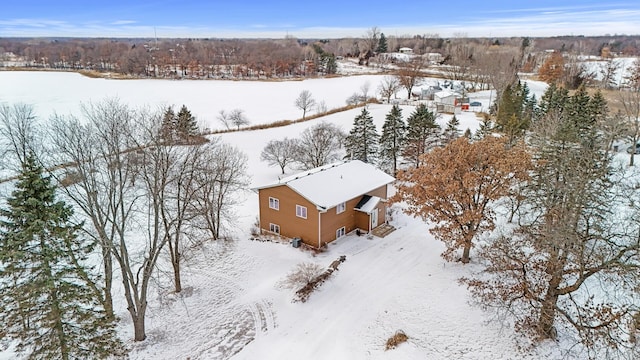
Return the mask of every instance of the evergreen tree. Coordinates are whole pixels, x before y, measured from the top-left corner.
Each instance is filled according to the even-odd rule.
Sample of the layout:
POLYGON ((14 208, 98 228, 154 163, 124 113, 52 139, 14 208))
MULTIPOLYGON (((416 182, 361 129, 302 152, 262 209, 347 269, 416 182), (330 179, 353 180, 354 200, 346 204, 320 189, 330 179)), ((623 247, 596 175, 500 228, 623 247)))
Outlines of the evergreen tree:
POLYGON ((2 331, 6 337, 17 342, 17 352, 28 353, 30 359, 73 359, 104 358, 124 353, 122 345, 116 337, 113 322, 108 321, 102 304, 101 293, 95 284, 88 269, 82 265, 93 247, 78 236, 81 225, 74 225, 69 221, 74 211, 63 202, 55 199, 55 188, 49 177, 45 177, 33 154, 29 154, 23 165, 15 190, 7 201, 8 210, 0 210, 0 300, 0 321, 3 325, 2 331))
POLYGON ((170 106, 164 111, 161 127, 160 134, 161 138, 167 141, 172 141, 175 139, 176 135, 177 118, 172 106, 170 106))
POLYGON ((398 158, 402 151, 405 141, 407 127, 402 117, 402 112, 398 105, 393 105, 391 111, 387 114, 383 125, 382 134, 380 140, 380 159, 383 168, 391 171, 394 176, 397 170, 398 158))
POLYGON ((443 132, 443 137, 445 144, 445 145, 459 137, 460 137, 460 131, 459 129, 460 123, 456 116, 455 115, 447 122, 446 127, 443 132))
POLYGON ((382 34, 381 32, 380 36, 376 50, 376 53, 386 53, 388 50, 388 46, 386 38, 383 32, 382 34))
POLYGON ((484 138, 493 133, 494 129, 495 128, 491 119, 489 116, 485 116, 482 120, 479 127, 475 133, 474 135, 475 139, 480 140, 484 138))
POLYGON ((176 132, 180 140, 188 140, 193 137, 199 134, 197 123, 195 118, 187 108, 185 105, 183 105, 177 115, 176 122, 176 132))
POLYGON ((413 163, 417 167, 421 165, 420 156, 424 154, 430 149, 437 146, 441 130, 440 126, 436 122, 436 115, 427 108, 425 104, 419 104, 413 113, 408 117, 408 126, 407 130, 406 143, 403 154, 405 158, 413 163))
POLYGON ((365 106, 362 110, 361 114, 355 117, 353 127, 346 139, 345 146, 348 158, 360 160, 367 163, 371 163, 375 162, 378 151, 378 134, 372 117, 365 106))
POLYGON ((519 82, 514 85, 508 85, 503 92, 500 100, 496 117, 496 129, 507 135, 510 144, 512 144, 516 138, 520 137, 529 127, 532 119, 535 100, 534 96, 529 96, 529 90, 526 84, 519 82))

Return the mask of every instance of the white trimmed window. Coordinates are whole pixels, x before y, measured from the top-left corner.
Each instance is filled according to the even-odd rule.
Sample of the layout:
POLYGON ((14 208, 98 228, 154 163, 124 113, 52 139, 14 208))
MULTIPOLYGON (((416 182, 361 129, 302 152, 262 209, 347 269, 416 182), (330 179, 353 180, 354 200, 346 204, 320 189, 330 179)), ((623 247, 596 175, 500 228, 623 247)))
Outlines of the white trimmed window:
POLYGON ((307 208, 303 206, 299 205, 296 205, 296 216, 302 218, 306 219, 307 217, 307 208))
POLYGON ((269 228, 270 232, 278 234, 280 234, 280 226, 276 224, 270 223, 269 228))
POLYGON ((346 209, 346 203, 344 202, 342 203, 337 205, 336 208, 336 214, 339 214, 345 211, 346 209))
POLYGON ((339 229, 336 232, 336 239, 341 238, 339 237, 345 236, 345 227, 343 227, 339 229))
POLYGON ((269 208, 276 210, 279 210, 279 199, 271 197, 269 197, 269 208))

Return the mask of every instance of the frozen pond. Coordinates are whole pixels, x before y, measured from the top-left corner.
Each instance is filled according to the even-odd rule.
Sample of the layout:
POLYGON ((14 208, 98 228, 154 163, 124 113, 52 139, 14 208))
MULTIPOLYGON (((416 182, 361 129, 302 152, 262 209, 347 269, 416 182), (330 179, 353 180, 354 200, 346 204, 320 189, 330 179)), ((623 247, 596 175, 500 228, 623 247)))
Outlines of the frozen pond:
MULTIPOLYGON (((317 103, 324 102, 328 110, 346 105, 346 99, 354 93, 360 93, 363 85, 369 83, 369 96, 373 96, 383 76, 379 75, 366 75, 324 79, 313 79, 297 81, 267 81, 187 80, 122 80, 89 78, 76 73, 0 71, 0 103, 11 104, 20 102, 34 105, 36 113, 43 120, 55 113, 62 114, 74 113, 78 115, 81 103, 94 102, 107 98, 117 98, 126 103, 136 106, 147 106, 151 107, 173 105, 178 108, 184 103, 205 127, 220 128, 217 116, 220 110, 230 111, 234 109, 242 109, 252 124, 267 123, 280 120, 293 120, 302 117, 302 111, 293 104, 302 90, 309 90, 317 103)), ((315 110, 307 113, 313 114, 315 110)))

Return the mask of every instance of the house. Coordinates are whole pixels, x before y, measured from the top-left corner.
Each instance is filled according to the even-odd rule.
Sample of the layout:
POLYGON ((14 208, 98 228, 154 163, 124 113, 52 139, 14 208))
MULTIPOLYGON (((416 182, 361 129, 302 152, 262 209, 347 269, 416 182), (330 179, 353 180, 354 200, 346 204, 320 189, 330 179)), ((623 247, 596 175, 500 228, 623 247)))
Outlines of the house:
POLYGON ((445 113, 452 113, 456 114, 460 112, 460 108, 462 101, 462 97, 460 94, 447 90, 443 90, 433 94, 433 99, 436 106, 438 112, 445 113))
POLYGON ((299 238, 307 245, 318 248, 357 229, 366 234, 378 226, 385 223, 388 193, 387 186, 396 179, 371 165, 358 160, 351 160, 323 166, 302 172, 256 188, 259 195, 259 224, 261 232, 276 234, 288 238, 299 238))
POLYGON ((406 47, 403 47, 399 48, 398 52, 404 54, 413 54, 413 49, 411 48, 406 47))

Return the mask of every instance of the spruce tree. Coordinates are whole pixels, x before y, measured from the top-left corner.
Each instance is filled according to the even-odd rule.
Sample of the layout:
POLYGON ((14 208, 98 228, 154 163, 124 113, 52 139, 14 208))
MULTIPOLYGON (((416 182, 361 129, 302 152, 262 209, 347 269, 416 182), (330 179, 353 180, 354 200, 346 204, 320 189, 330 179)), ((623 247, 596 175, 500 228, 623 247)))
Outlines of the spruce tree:
POLYGON ((382 134, 380 140, 380 159, 382 167, 391 171, 394 176, 397 170, 398 159, 401 154, 405 141, 407 127, 402 117, 402 112, 398 105, 393 105, 391 111, 387 114, 383 125, 382 134))
POLYGON ((445 144, 445 145, 454 140, 460 137, 460 130, 459 129, 460 123, 456 116, 455 115, 447 122, 446 127, 443 132, 443 137, 445 144))
POLYGON ((8 208, 0 211, 0 321, 3 325, 4 336, 17 342, 16 350, 20 353, 26 353, 30 359, 75 359, 104 358, 123 354, 123 348, 114 331, 114 323, 109 321, 102 305, 101 293, 95 284, 90 268, 85 267, 86 257, 92 250, 92 246, 77 235, 82 225, 71 223, 72 209, 63 202, 55 199, 55 188, 49 177, 45 177, 33 154, 29 154, 24 163, 14 191, 7 201, 8 208))
POLYGON ((386 38, 383 32, 382 34, 381 32, 380 36, 376 50, 376 53, 386 53, 388 50, 388 46, 386 38))
POLYGON ((407 122, 408 124, 407 130, 406 143, 403 154, 405 158, 413 163, 416 167, 420 167, 420 157, 433 147, 437 146, 441 130, 440 126, 436 122, 436 115, 427 108, 425 104, 419 104, 414 111, 409 117, 407 122))
POLYGON ((529 90, 526 84, 519 82, 514 85, 508 85, 503 92, 500 100, 496 117, 496 129, 507 135, 510 145, 517 138, 523 135, 525 131, 529 128, 532 119, 535 100, 534 96, 529 96, 529 90))
POLYGON ((168 107, 164 112, 161 126, 160 135, 163 140, 168 141, 174 141, 176 136, 176 128, 177 118, 173 109, 173 107, 168 107))
POLYGON ((183 105, 177 115, 176 126, 176 131, 179 139, 188 141, 191 138, 199 134, 197 123, 195 118, 188 109, 185 105, 183 105))
POLYGON ((365 106, 360 115, 355 117, 353 127, 345 140, 345 148, 347 152, 347 158, 356 159, 368 163, 374 163, 378 152, 378 139, 379 137, 372 117, 365 106))

